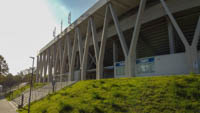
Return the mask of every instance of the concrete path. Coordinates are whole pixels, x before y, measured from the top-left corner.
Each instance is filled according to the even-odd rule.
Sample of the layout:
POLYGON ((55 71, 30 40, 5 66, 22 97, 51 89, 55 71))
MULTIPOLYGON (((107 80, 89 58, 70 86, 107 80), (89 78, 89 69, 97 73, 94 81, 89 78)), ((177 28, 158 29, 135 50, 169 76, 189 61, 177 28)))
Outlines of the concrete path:
POLYGON ((11 104, 5 99, 0 99, 0 113, 17 113, 15 107, 11 104))

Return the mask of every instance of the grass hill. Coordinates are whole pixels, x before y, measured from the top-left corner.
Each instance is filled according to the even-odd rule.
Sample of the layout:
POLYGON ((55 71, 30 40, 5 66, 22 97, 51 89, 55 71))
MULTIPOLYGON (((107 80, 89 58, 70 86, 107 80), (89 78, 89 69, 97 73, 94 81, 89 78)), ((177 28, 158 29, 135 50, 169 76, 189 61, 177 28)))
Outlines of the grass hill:
MULTIPOLYGON (((31 104, 31 113, 93 113, 122 113, 126 112, 131 113, 176 113, 191 113, 200 112, 200 75, 186 75, 184 76, 176 76, 154 77, 138 77, 132 78, 110 79, 81 81, 71 86, 65 88, 56 93, 49 95, 43 99, 38 101, 31 104)), ((18 110, 22 113, 27 113, 27 107, 23 108, 25 109, 18 110)))

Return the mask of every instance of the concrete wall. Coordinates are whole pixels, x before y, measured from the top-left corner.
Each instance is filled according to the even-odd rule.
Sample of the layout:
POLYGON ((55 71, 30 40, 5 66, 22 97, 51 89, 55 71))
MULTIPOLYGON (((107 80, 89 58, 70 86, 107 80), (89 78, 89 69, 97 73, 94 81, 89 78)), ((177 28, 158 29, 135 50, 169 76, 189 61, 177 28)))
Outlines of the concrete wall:
MULTIPOLYGON (((149 57, 147 58, 137 59, 138 62, 141 62, 139 63, 137 63, 137 68, 141 68, 143 70, 147 70, 149 71, 145 72, 139 73, 138 69, 136 69, 136 76, 153 76, 170 75, 187 74, 191 73, 188 70, 188 65, 185 53, 177 53, 175 54, 165 55, 149 57), (153 59, 153 61, 149 62, 149 59, 153 59), (149 65, 151 65, 151 69, 150 67, 149 69, 149 65), (150 69, 150 71, 148 70, 150 69)), ((118 64, 121 64, 120 66, 118 65, 118 69, 122 71, 123 71, 124 65, 123 61, 118 64)), ((126 74, 123 74, 119 75, 115 75, 116 78, 124 77, 128 77, 124 75, 126 74)), ((116 64, 118 63, 115 63, 115 74, 117 70, 118 71, 116 68, 116 64)), ((199 58, 200 56, 200 51, 199 53, 199 58)), ((199 64, 200 62, 200 57, 199 59, 199 64)))
POLYGON ((80 70, 78 70, 74 72, 74 81, 78 81, 81 80, 80 74, 80 70))
POLYGON ((180 53, 176 54, 172 54, 168 55, 156 56, 153 58, 155 59, 154 64, 154 72, 150 73, 144 73, 138 74, 138 72, 136 76, 151 76, 155 75, 153 76, 160 75, 171 75, 182 74, 186 74, 190 73, 188 71, 187 60, 185 54, 186 53, 180 53))

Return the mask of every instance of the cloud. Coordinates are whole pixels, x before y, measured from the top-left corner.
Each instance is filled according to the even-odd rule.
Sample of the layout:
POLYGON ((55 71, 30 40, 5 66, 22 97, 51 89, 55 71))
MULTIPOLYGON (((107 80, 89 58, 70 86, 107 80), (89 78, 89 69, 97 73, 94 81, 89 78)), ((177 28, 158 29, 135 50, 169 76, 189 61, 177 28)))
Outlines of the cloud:
POLYGON ((23 69, 25 69, 31 66, 31 61, 28 56, 36 56, 37 52, 46 44, 52 39, 52 33, 53 27, 57 25, 56 19, 54 17, 51 13, 46 4, 43 0, 2 0, 4 1, 0 1, 0 12, 1 16, 0 21, 0 53, 4 56, 7 61, 10 68, 10 72, 14 73, 15 74, 19 71, 23 69))
MULTIPOLYGON (((93 5, 99 0, 48 0, 50 4, 55 4, 53 5, 55 9, 58 5, 60 8, 61 9, 64 9, 68 11, 68 12, 71 11, 72 15, 72 21, 74 21, 78 18, 85 12, 93 5)), ((60 9, 59 8, 53 10, 55 11, 53 12, 58 13, 56 12, 60 9)))
POLYGON ((0 53, 4 56, 8 63, 11 73, 15 74, 21 70, 25 69, 30 67, 32 62, 29 56, 36 56, 39 50, 43 47, 49 42, 53 39, 52 34, 54 28, 56 25, 59 32, 60 30, 60 22, 63 18, 65 27, 67 26, 67 17, 70 10, 72 13, 72 19, 73 21, 79 17, 83 13, 93 5, 97 0, 1 0, 0 3, 0 53))

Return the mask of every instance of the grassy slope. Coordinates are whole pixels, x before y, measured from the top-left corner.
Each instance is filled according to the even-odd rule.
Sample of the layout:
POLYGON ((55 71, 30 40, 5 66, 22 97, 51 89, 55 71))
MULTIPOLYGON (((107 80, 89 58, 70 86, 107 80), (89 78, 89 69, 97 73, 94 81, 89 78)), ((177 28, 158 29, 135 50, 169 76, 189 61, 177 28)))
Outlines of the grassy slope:
MULTIPOLYGON (((68 87, 39 101, 32 103, 31 108, 31 113, 65 113, 69 112, 91 113, 101 113, 105 112, 110 113, 133 112, 140 113, 147 112, 156 113, 158 112, 171 113, 175 112, 180 113, 200 112, 200 76, 196 75, 191 75, 189 76, 182 76, 160 77, 141 77, 133 78, 111 79, 103 80, 95 81, 97 80, 89 81, 82 81, 72 86, 68 87)), ((27 107, 19 111, 22 113, 27 113, 27 107)))
MULTIPOLYGON (((30 85, 26 85, 26 86, 20 88, 14 91, 12 92, 14 93, 9 93, 6 95, 6 99, 9 100, 9 101, 14 99, 19 96, 25 91, 30 88, 30 85)), ((35 83, 33 87, 36 88, 38 88, 43 86, 46 84, 40 83, 35 83)))

